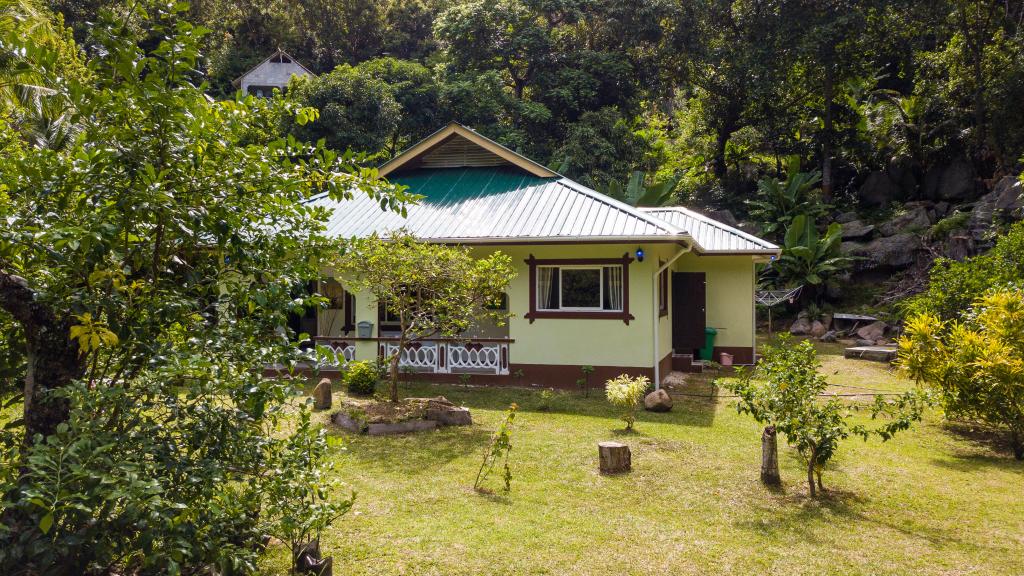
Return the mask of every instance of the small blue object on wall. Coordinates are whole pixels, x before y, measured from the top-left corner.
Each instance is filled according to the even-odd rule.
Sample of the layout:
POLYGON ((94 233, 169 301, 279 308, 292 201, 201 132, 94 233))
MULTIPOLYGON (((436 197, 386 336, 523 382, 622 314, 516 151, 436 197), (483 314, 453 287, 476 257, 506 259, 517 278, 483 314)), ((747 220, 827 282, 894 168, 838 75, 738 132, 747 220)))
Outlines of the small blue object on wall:
POLYGON ((636 251, 636 257, 638 262, 643 262, 645 253, 644 252, 642 248, 638 248, 636 251))

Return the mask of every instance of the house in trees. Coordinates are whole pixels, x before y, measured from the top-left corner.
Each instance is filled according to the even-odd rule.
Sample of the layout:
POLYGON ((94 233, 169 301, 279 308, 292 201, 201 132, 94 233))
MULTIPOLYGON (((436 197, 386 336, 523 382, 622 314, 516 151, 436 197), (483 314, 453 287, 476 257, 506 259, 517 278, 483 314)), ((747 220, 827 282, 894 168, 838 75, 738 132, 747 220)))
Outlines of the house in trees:
MULTIPOLYGON (((425 379, 452 379, 451 374, 469 373, 476 382, 570 386, 581 376, 580 366, 594 366, 594 383, 623 373, 645 375, 657 382, 672 369, 687 369, 705 347, 706 327, 717 329, 713 346, 704 357, 718 361, 725 352, 739 364, 751 364, 755 353, 755 265, 778 255, 779 247, 683 207, 635 208, 585 187, 454 122, 416 144, 381 167, 380 173, 424 198, 408 208, 406 217, 385 210, 365 196, 339 202, 320 195, 309 202, 333 210, 326 231, 339 238, 385 235, 403 227, 421 240, 467 246, 479 256, 498 250, 510 255, 518 271, 504 299, 512 318, 503 326, 482 325, 458 341, 438 339, 413 342, 401 353, 401 365, 425 379)), ((330 298, 330 308, 310 313, 303 328, 322 344, 329 345, 350 359, 371 359, 394 351, 396 321, 366 293, 347 294, 344 278, 332 278, 328 271, 319 291, 330 298)))
POLYGON ((315 76, 312 72, 284 51, 278 49, 264 60, 241 75, 233 81, 233 85, 244 94, 252 94, 259 97, 270 97, 275 89, 284 91, 293 76, 315 76))

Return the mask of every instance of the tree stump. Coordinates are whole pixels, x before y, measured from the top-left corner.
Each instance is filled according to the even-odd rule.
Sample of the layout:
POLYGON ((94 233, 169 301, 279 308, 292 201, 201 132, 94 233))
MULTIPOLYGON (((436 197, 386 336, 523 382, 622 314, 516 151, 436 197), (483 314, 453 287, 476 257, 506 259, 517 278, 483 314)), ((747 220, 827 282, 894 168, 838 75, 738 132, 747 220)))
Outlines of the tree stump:
POLYGON ((332 405, 332 387, 331 380, 323 377, 313 391, 314 405, 315 410, 323 410, 330 409, 332 405))
POLYGON ((598 443, 599 450, 600 472, 606 474, 612 474, 626 472, 631 470, 631 454, 630 449, 627 445, 620 443, 607 441, 598 443))
POLYGON ((764 484, 773 485, 781 485, 781 480, 778 463, 777 444, 777 434, 774 426, 769 426, 764 429, 762 436, 762 449, 761 480, 764 484))

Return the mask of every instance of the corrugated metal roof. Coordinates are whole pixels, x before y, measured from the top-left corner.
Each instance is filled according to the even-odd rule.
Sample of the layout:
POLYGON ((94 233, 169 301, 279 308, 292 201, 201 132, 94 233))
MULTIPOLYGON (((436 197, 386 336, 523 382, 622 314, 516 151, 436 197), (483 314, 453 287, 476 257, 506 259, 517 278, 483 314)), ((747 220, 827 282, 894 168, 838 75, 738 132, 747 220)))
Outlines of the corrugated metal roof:
POLYGON ((699 246, 698 251, 705 253, 731 253, 776 254, 779 250, 778 246, 732 227, 682 207, 659 207, 655 208, 639 208, 644 211, 689 234, 699 246))
POLYGON ((689 236, 671 224, 585 187, 564 177, 545 178, 531 175, 513 167, 467 167, 442 169, 421 169, 390 175, 390 181, 408 186, 410 191, 423 197, 418 204, 407 206, 407 217, 381 209, 378 203, 361 194, 350 200, 337 202, 324 196, 314 197, 310 203, 332 209, 332 214, 327 224, 327 234, 337 237, 364 237, 375 233, 384 236, 403 227, 422 240, 466 243, 533 241, 634 240, 689 240, 689 236))

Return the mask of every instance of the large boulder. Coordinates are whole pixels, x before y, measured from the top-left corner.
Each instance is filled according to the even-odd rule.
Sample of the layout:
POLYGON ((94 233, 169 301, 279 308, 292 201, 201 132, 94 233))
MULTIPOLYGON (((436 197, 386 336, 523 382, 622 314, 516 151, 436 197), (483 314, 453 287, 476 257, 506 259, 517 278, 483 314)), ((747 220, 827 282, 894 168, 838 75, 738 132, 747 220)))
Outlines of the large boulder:
POLYGON ((877 269, 886 269, 890 270, 906 268, 915 262, 919 252, 923 249, 923 242, 920 234, 908 232, 886 237, 881 237, 867 243, 849 242, 842 242, 841 251, 846 255, 858 258, 853 265, 856 270, 863 271, 877 269))
POLYGON ((885 332, 887 328, 887 324, 881 321, 877 321, 860 328, 856 331, 856 335, 863 340, 869 340, 873 342, 880 340, 884 337, 885 332))
POLYGON ((983 241, 987 240, 996 224, 1002 221, 1019 219, 1024 208, 1024 200, 1020 181, 1012 177, 1005 177, 997 182, 992 191, 980 198, 971 210, 967 225, 970 235, 974 241, 983 241))
POLYGON ((729 226, 736 227, 740 224, 731 211, 723 209, 721 210, 710 210, 706 211, 706 215, 710 218, 729 226))
POLYGON ((828 330, 822 322, 816 320, 812 322, 811 328, 809 332, 810 335, 816 338, 820 338, 825 335, 828 330))
POLYGON ((654 412, 666 412, 671 410, 673 406, 673 400, 664 389, 658 389, 646 395, 644 399, 644 406, 646 410, 654 412))
POLYGON ((893 181, 885 171, 875 171, 870 173, 858 191, 858 196, 862 203, 869 206, 884 206, 893 199, 901 197, 901 192, 897 183, 893 181))
POLYGON ((791 325, 789 330, 791 335, 806 335, 810 333, 812 327, 812 323, 805 313, 801 313, 795 321, 791 325))
POLYGON ((847 240, 851 239, 856 240, 862 239, 871 235, 877 228, 873 225, 864 223, 860 220, 854 220, 841 223, 841 229, 842 239, 847 240))
POLYGON ((858 219, 857 212, 852 211, 841 213, 835 217, 835 221, 842 224, 846 223, 851 222, 858 219))
POLYGON ((896 216, 878 227, 881 234, 885 236, 892 236, 904 232, 912 232, 924 230, 929 227, 931 223, 927 209, 921 205, 917 205, 912 207, 905 212, 896 216))
POLYGON ((942 200, 955 200, 959 201, 968 200, 976 196, 976 182, 972 165, 965 158, 957 158, 950 162, 934 166, 925 175, 924 189, 927 197, 942 200))
POLYGON ((915 165, 912 159, 908 157, 895 157, 890 160, 888 164, 887 170, 890 180, 896 184, 901 194, 897 198, 902 200, 910 197, 916 193, 918 186, 918 181, 916 173, 915 165))

